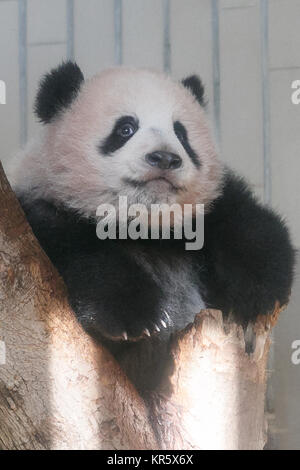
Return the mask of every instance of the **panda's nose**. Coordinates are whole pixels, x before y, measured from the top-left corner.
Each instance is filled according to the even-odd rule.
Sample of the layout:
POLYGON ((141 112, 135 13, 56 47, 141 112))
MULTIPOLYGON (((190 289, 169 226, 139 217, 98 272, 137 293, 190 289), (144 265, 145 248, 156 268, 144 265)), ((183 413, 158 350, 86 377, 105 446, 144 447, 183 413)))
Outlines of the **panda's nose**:
POLYGON ((148 164, 154 167, 165 170, 177 169, 177 168, 181 167, 182 163, 182 161, 181 157, 173 153, 172 153, 165 151, 156 151, 146 155, 145 158, 148 164))

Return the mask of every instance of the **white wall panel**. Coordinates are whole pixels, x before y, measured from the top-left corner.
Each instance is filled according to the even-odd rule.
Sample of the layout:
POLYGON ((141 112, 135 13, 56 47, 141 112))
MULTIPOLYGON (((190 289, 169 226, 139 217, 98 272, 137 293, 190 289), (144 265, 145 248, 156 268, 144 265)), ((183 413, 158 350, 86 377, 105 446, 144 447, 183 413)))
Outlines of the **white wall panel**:
POLYGON ((114 64, 114 2, 111 0, 75 0, 74 7, 74 17, 75 58, 86 76, 88 77, 114 64))
POLYGON ((257 0, 254 6, 247 8, 224 8, 220 10, 220 38, 221 102, 221 141, 222 155, 225 161, 242 174, 247 176, 251 183, 255 185, 257 193, 261 196, 263 195, 263 140, 262 131, 263 127, 262 116, 262 99, 260 21, 260 13, 257 0))
POLYGON ((222 8, 245 8, 258 5, 257 4, 257 0, 221 0, 221 4, 222 8))
POLYGON ((141 66, 159 69, 163 69, 163 9, 161 0, 123 0, 123 63, 127 65, 141 66))
POLYGON ((19 124, 20 120, 19 113, 19 77, 18 54, 18 7, 16 1, 0 1, 0 8, 0 79, 6 82, 6 104, 0 104, 0 131, 1 135, 0 146, 0 159, 4 164, 19 147, 19 124))
POLYGON ((66 0, 27 0, 27 14, 28 18, 27 31, 27 40, 29 44, 36 43, 62 42, 66 40, 66 0))
POLYGON ((210 0, 204 0, 200 2, 197 0, 186 0, 183 2, 180 0, 171 0, 171 61, 172 75, 179 79, 185 78, 187 75, 195 73, 199 75, 205 84, 206 92, 209 101, 208 110, 212 115, 213 105, 212 66, 212 33, 211 4, 210 0))
POLYGON ((286 450, 300 450, 300 409, 299 405, 300 389, 300 366, 293 363, 291 359, 292 354, 295 350, 292 347, 292 343, 296 340, 300 340, 299 327, 300 284, 300 259, 298 255, 298 260, 295 278, 295 283, 290 302, 287 311, 282 313, 278 324, 275 329, 274 336, 274 349, 275 353, 274 368, 274 373, 272 379, 274 394, 274 399, 275 419, 273 423, 273 427, 275 431, 273 434, 275 442, 275 449, 286 450))
POLYGON ((273 205, 281 211, 287 218, 292 229, 293 238, 298 247, 300 246, 300 193, 299 189, 300 171, 299 165, 300 159, 300 105, 294 105, 291 101, 291 84, 293 80, 300 79, 300 68, 297 70, 280 70, 271 72, 271 131, 272 177, 272 199, 273 205))
POLYGON ((300 0, 269 0, 270 24, 270 63, 271 67, 289 67, 300 66, 300 0))

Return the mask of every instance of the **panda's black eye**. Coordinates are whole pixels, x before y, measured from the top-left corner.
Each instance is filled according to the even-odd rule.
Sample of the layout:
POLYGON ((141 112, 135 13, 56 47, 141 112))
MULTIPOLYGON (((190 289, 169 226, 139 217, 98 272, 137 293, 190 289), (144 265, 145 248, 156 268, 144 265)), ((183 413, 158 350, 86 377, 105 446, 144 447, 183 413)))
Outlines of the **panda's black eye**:
POLYGON ((139 124, 137 118, 130 116, 123 116, 116 121, 114 126, 110 134, 100 143, 98 147, 101 154, 106 155, 112 155, 116 151, 124 146, 138 130, 139 124))
POLYGON ((130 138, 136 131, 136 126, 135 126, 131 123, 125 123, 123 124, 117 128, 116 133, 121 137, 125 139, 130 138))

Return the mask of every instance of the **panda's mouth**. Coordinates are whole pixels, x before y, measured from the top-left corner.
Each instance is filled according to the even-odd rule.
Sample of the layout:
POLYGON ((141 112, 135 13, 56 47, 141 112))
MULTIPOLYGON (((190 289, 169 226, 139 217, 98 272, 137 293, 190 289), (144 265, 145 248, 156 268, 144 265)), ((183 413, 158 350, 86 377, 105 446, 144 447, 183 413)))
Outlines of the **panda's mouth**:
POLYGON ((144 187, 150 184, 155 184, 156 182, 166 184, 168 184, 169 188, 170 189, 175 192, 177 192, 185 189, 181 186, 176 185, 174 182, 163 176, 158 176, 160 177, 156 177, 145 180, 137 180, 130 178, 124 178, 124 182, 127 184, 136 188, 140 187, 144 187))

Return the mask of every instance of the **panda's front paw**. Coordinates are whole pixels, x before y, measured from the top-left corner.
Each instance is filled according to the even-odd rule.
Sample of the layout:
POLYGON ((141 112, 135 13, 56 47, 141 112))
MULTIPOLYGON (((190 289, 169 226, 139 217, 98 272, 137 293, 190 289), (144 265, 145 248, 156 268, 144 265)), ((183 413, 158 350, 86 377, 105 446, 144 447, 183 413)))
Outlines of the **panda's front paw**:
POLYGON ((76 315, 78 320, 86 331, 94 337, 103 337, 115 341, 135 341, 156 335, 169 333, 174 325, 171 315, 167 310, 148 305, 143 307, 132 304, 126 308, 122 308, 114 309, 112 304, 109 309, 103 306, 95 305, 87 310, 86 304, 80 302, 72 303, 72 307, 76 315))
MULTIPOLYGON (((142 335, 150 337, 154 334, 156 334, 172 328, 173 324, 173 322, 170 316, 166 310, 164 310, 158 318, 157 317, 156 323, 152 322, 143 330, 142 335)), ((128 336, 126 332, 124 338, 128 336)))

